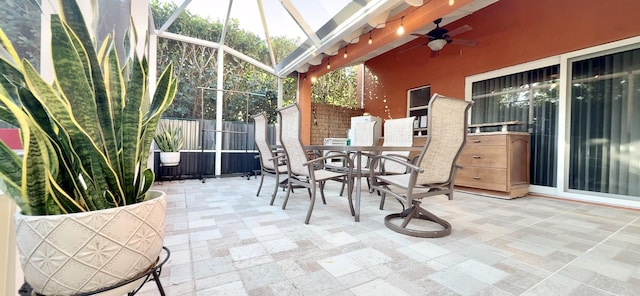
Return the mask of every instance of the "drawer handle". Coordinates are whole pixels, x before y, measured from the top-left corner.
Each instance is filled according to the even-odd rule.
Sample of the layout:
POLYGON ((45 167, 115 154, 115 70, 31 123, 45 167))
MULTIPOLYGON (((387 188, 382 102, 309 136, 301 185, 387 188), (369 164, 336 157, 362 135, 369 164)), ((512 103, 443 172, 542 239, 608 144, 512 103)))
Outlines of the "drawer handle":
POLYGON ((472 143, 479 143, 482 141, 478 139, 476 139, 472 141, 474 142, 472 143))
POLYGON ((480 159, 482 157, 478 155, 473 155, 472 158, 476 159, 480 159))
POLYGON ((473 179, 479 180, 480 178, 480 176, 474 176, 473 179))

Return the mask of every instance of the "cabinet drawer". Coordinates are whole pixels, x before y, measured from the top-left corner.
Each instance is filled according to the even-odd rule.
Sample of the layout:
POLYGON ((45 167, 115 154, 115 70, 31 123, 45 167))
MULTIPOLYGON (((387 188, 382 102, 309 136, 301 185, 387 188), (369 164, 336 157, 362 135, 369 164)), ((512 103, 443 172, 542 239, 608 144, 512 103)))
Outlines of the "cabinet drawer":
POLYGON ((489 145, 506 145, 506 136, 504 135, 468 135, 466 143, 465 147, 466 146, 489 145))
POLYGON ((462 150, 457 162, 463 166, 498 168, 507 168, 507 150, 506 146, 472 146, 470 147, 466 147, 462 150))
POLYGON ((455 185, 467 187, 479 188, 483 189, 507 192, 506 176, 506 169, 470 167, 466 167, 463 169, 457 169, 456 174, 455 185))

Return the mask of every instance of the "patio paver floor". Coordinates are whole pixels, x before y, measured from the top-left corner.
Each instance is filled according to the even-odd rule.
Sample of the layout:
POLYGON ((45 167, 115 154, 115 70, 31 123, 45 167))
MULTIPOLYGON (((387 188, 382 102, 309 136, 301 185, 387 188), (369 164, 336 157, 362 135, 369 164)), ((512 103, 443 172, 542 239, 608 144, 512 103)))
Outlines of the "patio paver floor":
MULTIPOLYGON (((306 190, 296 190, 284 211, 280 208, 286 192, 279 191, 274 206, 268 205, 274 178, 266 178, 261 197, 254 196, 260 179, 231 177, 218 179, 174 181, 154 185, 154 189, 165 191, 168 196, 167 222, 165 245, 173 252, 163 271, 161 280, 167 295, 458 295, 638 295, 640 291, 640 211, 530 196, 511 200, 505 200, 457 192, 451 202, 443 196, 426 199, 423 205, 452 224, 453 232, 448 237, 434 239, 416 238, 395 233, 384 226, 384 215, 401 210, 399 204, 388 199, 384 211, 378 209, 379 197, 363 192, 361 222, 355 222, 349 212, 346 197, 338 197, 340 184, 329 182, 325 190, 327 201, 325 206, 318 198, 309 226, 303 223, 308 203, 306 190)), ((154 284, 147 284, 138 295, 158 295, 154 284)))

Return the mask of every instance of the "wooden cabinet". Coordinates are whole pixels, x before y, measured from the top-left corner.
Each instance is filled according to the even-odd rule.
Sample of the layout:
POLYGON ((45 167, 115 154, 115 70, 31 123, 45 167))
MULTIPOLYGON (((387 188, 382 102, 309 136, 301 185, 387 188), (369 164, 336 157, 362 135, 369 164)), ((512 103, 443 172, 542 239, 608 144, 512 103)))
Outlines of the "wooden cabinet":
POLYGON ((504 198, 512 198, 524 196, 528 193, 529 183, 529 134, 520 132, 498 132, 494 133, 487 133, 469 134, 465 145, 458 159, 457 164, 463 166, 456 173, 455 185, 475 189, 494 196, 504 198))

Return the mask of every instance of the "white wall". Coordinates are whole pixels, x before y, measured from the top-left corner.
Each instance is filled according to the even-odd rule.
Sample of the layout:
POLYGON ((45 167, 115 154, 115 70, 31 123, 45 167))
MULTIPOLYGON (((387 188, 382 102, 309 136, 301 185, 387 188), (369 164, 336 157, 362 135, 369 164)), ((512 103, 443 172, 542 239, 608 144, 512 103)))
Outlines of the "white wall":
POLYGON ((13 219, 13 215, 16 209, 15 203, 3 194, 0 197, 0 295, 17 295, 17 291, 19 287, 18 283, 22 282, 22 277, 21 272, 17 267, 17 260, 13 219))

